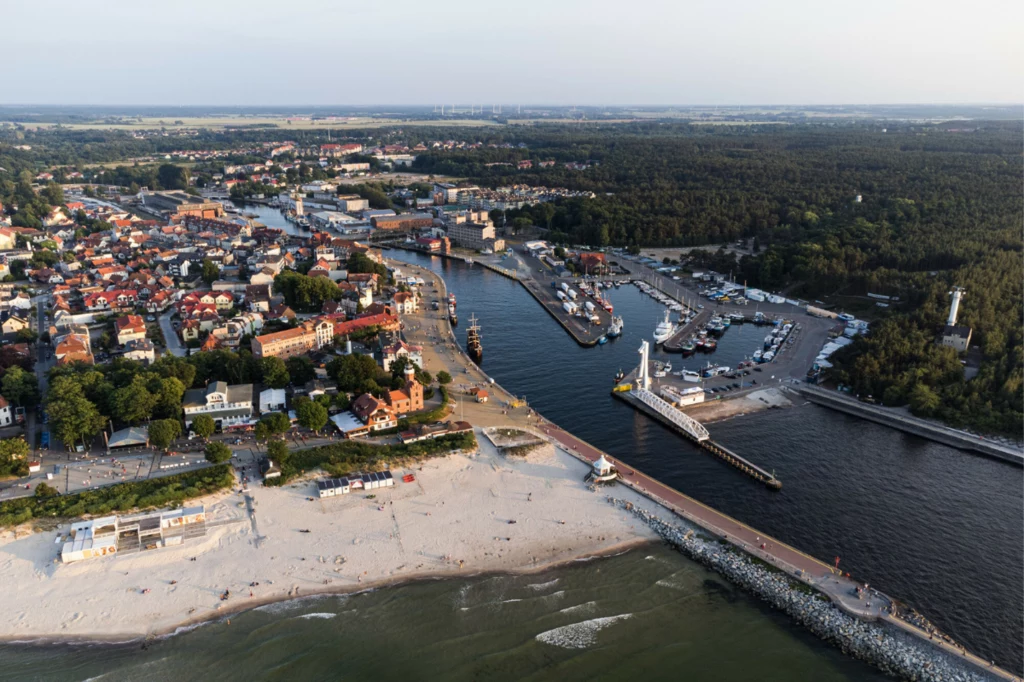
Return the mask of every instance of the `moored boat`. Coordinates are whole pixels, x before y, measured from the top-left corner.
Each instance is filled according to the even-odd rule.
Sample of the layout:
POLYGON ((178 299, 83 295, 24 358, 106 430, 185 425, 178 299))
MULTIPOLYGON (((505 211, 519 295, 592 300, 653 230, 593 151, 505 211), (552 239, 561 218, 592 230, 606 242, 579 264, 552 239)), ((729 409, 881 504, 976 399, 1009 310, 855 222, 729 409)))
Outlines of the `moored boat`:
POLYGON ((482 346, 479 332, 480 328, 474 315, 471 314, 469 320, 470 324, 467 328, 467 353, 473 358, 478 360, 482 358, 482 346))
POLYGON ((621 316, 614 316, 612 319, 611 324, 606 334, 607 337, 612 338, 616 338, 622 334, 623 326, 624 324, 621 316))

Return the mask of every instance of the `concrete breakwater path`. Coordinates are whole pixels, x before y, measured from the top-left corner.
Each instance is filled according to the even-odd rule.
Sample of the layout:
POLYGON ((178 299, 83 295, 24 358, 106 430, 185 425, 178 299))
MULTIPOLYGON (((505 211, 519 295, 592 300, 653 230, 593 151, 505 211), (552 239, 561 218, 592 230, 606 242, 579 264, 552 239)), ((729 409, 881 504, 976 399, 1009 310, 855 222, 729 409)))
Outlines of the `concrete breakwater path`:
MULTIPOLYGON (((867 621, 886 620, 925 643, 954 654, 1004 679, 1017 679, 998 668, 988 669, 988 662, 968 654, 958 647, 930 637, 929 632, 889 615, 894 602, 889 597, 842 576, 830 565, 706 505, 654 479, 626 463, 612 457, 547 420, 525 405, 520 405, 512 395, 495 382, 461 350, 443 311, 432 311, 427 299, 416 314, 405 316, 405 333, 410 343, 423 345, 426 368, 434 374, 443 369, 455 378, 449 388, 456 402, 453 417, 468 420, 478 426, 515 427, 531 431, 549 440, 583 461, 594 462, 603 455, 615 464, 622 482, 684 519, 737 549, 776 568, 826 596, 848 615, 867 621), (480 404, 465 392, 473 386, 486 386, 491 396, 488 402, 480 404)), ((445 297, 447 289, 443 279, 431 270, 400 261, 400 268, 414 272, 428 283, 426 296, 445 297)))
POLYGON ((798 384, 795 389, 810 401, 825 407, 873 421, 917 436, 1019 465, 1024 465, 1024 452, 982 437, 909 415, 891 408, 865 403, 838 392, 804 384, 798 384))

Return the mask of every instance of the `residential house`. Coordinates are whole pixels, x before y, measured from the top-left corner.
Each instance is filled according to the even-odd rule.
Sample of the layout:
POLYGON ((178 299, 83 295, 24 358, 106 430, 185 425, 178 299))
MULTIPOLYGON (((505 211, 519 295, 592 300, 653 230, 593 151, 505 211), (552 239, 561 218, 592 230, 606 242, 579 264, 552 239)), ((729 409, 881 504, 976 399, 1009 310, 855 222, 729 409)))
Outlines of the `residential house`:
POLYGON ((377 431, 397 427, 397 418, 394 411, 386 402, 382 401, 367 393, 360 396, 352 403, 351 412, 357 417, 372 431, 377 431))
POLYGON ((249 422, 253 414, 253 384, 235 385, 229 386, 225 381, 212 382, 204 389, 194 389, 186 392, 183 400, 184 422, 189 429, 195 417, 202 414, 212 417, 218 429, 230 426, 249 422))
POLYGON ((123 358, 142 362, 145 364, 152 364, 155 360, 155 349, 153 343, 147 338, 130 340, 124 344, 125 350, 123 358))
POLYGON ((146 324, 142 317, 137 315, 128 315, 115 319, 114 324, 118 344, 123 346, 130 341, 146 339, 146 324))
POLYGON ((382 366, 385 371, 390 371, 393 363, 401 358, 407 358, 411 361, 416 363, 418 367, 423 367, 422 356, 422 347, 408 344, 400 340, 392 344, 383 347, 381 353, 381 362, 382 366))
POLYGON ((255 358, 276 357, 287 358, 305 354, 313 350, 318 350, 333 343, 334 331, 334 326, 329 320, 311 320, 298 327, 265 335, 258 336, 252 340, 252 351, 255 358))
POLYGON ((418 310, 419 298, 415 293, 398 291, 392 296, 392 303, 397 313, 402 314, 412 314, 418 310))

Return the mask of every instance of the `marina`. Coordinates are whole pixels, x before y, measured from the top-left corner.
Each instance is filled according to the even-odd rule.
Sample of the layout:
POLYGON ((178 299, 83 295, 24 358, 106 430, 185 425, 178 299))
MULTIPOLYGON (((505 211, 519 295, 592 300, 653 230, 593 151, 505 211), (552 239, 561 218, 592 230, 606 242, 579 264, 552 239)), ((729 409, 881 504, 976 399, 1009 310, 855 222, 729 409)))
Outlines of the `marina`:
MULTIPOLYGON (((1004 474, 1006 464, 969 458, 949 448, 903 435, 894 440, 890 429, 805 404, 710 425, 713 440, 735 452, 756 454, 757 464, 787 483, 780 493, 759 493, 688 440, 619 399, 589 400, 583 408, 576 397, 579 393, 606 394, 620 368, 636 367, 636 349, 662 319, 665 308, 633 287, 622 286, 612 293, 616 312, 627 322, 619 340, 591 351, 565 342, 564 334, 535 312, 535 302, 522 295, 515 283, 454 261, 409 253, 399 256, 443 275, 462 305, 471 306, 488 330, 487 373, 554 422, 567 425, 584 440, 601 443, 603 452, 649 470, 657 479, 738 519, 755 522, 759 528, 818 557, 842 556, 842 563, 888 592, 902 596, 941 627, 983 655, 999 659, 1004 651, 1015 651, 1017 636, 991 638, 994 632, 1017 632, 1021 595, 1012 578, 1019 565, 1002 539, 1019 535, 1020 500, 1004 474), (898 472, 909 461, 915 462, 916 476, 926 476, 944 491, 922 491, 898 472), (938 568, 951 550, 965 558, 964 570, 950 573, 938 568), (956 526, 940 523, 948 504, 960 509, 956 526), (982 482, 991 493, 980 504, 972 491, 982 482), (997 548, 1004 560, 994 563, 979 559, 997 548), (915 521, 913 527, 892 520, 908 513, 915 521), (563 376, 570 367, 571 382, 553 382, 550 377, 563 376), (969 485, 963 475, 966 465, 973 471, 969 485)), ((801 379, 821 347, 809 339, 807 324, 824 332, 833 326, 828 321, 807 317, 800 321, 804 326, 781 358, 745 379, 758 378, 757 386, 801 379)), ((733 325, 721 338, 715 359, 733 367, 762 345, 765 331, 752 325, 733 325)), ((672 363, 673 371, 698 370, 707 362, 701 355, 681 359, 653 348, 651 362, 672 363)), ((731 382, 724 376, 704 380, 706 387, 731 382)))

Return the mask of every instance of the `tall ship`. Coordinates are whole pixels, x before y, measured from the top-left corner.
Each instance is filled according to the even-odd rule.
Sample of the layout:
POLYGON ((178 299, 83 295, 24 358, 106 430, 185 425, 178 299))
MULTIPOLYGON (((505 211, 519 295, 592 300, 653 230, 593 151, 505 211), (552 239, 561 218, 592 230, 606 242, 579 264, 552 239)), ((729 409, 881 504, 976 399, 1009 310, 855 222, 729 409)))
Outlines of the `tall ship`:
POLYGON ((658 324, 654 333, 654 339, 656 344, 660 344, 672 337, 676 330, 676 328, 670 320, 670 311, 666 309, 665 313, 664 320, 658 324))
POLYGON ((458 316, 457 318, 456 308, 454 303, 449 303, 448 308, 448 313, 451 324, 457 326, 458 322, 458 316))
POLYGON ((619 337, 622 333, 624 324, 621 316, 613 316, 610 326, 606 334, 607 337, 612 338, 619 337))
POLYGON ((467 328, 467 352, 473 359, 480 360, 482 357, 482 346, 479 332, 480 328, 474 315, 470 314, 469 325, 467 328))

